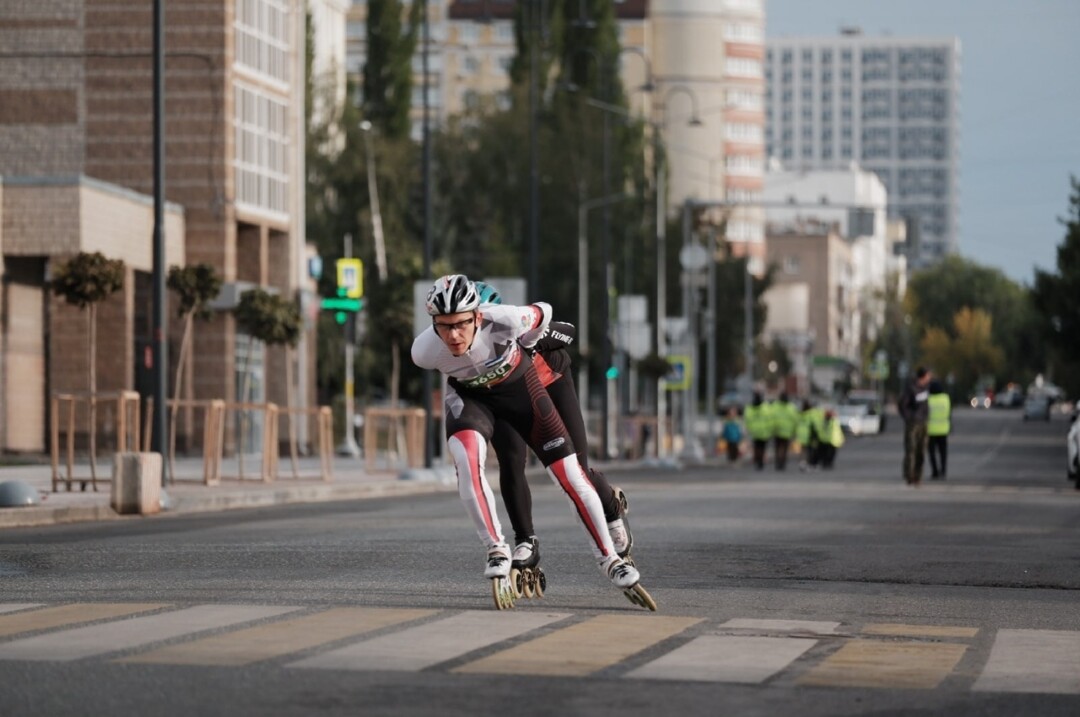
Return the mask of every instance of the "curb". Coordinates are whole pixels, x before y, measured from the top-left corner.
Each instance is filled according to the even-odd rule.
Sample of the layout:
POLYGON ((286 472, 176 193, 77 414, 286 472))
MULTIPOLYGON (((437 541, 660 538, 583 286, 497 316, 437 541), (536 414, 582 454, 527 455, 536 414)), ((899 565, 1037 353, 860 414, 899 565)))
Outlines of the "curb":
POLYGON ((316 485, 254 491, 229 491, 203 495, 178 493, 174 489, 167 492, 170 509, 151 515, 119 514, 108 504, 54 507, 37 506, 8 508, 0 508, 0 529, 10 528, 39 527, 47 525, 143 518, 165 517, 273 506, 278 505, 358 500, 413 494, 423 494, 448 491, 447 485, 438 481, 397 481, 391 480, 355 485, 316 485))

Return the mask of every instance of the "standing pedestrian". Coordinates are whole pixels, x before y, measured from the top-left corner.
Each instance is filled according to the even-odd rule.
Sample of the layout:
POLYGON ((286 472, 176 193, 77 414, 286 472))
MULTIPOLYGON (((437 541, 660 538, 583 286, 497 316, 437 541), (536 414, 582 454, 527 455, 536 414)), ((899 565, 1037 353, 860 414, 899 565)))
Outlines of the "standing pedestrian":
POLYGON ((781 392, 777 400, 771 404, 771 412, 773 424, 774 462, 776 470, 784 471, 786 467, 789 445, 795 434, 799 421, 799 412, 796 406, 789 402, 787 392, 781 392))
POLYGON ((799 467, 801 471, 812 470, 817 470, 820 459, 821 447, 820 439, 824 420, 824 412, 822 408, 813 405, 809 399, 804 399, 797 429, 797 441, 802 444, 802 457, 799 467))
POLYGON ((948 436, 951 431, 951 400, 939 381, 931 381, 929 386, 927 431, 928 435, 928 451, 932 472, 931 478, 944 480, 946 476, 948 444, 948 436))
POLYGON ((773 435, 773 430, 771 414, 768 405, 764 403, 762 394, 754 391, 751 405, 746 407, 744 414, 745 424, 753 446, 753 461, 755 468, 761 471, 764 467, 766 448, 773 435))
POLYGON ((834 410, 828 409, 824 411, 820 442, 821 467, 826 470, 832 470, 838 450, 844 444, 844 437, 842 428, 834 410))
POLYGON ((743 429, 738 419, 738 413, 736 408, 730 407, 726 414, 722 429, 722 440, 725 445, 725 449, 729 464, 735 463, 741 455, 741 447, 743 436, 743 429))
POLYGON ((904 443, 903 476, 908 485, 919 485, 921 481, 927 441, 927 424, 929 416, 929 384, 932 376, 925 367, 919 366, 912 379, 904 388, 898 400, 898 411, 905 424, 904 443))

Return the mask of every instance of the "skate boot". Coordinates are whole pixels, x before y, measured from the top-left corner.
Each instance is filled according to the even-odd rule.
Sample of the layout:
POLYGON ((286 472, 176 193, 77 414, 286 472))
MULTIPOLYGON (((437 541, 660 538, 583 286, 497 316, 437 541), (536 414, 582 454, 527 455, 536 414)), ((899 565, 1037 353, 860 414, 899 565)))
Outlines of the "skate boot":
POLYGON ((601 570, 605 573, 614 585, 622 590, 627 599, 636 605, 646 608, 655 612, 657 608, 656 602, 640 584, 640 575, 636 568, 617 556, 612 556, 600 565, 601 570))
POLYGON ((537 537, 533 536, 526 541, 518 543, 514 549, 510 572, 510 581, 513 587, 516 598, 541 598, 546 588, 546 578, 543 571, 539 566, 540 557, 537 537))
POLYGON ((485 570, 485 577, 491 580, 493 598, 496 608, 500 610, 514 608, 514 590, 509 577, 510 569, 510 553, 507 545, 503 543, 493 546, 488 552, 487 566, 485 570))
POLYGON ((636 565, 631 553, 633 545, 633 537, 626 515, 628 511, 628 504, 625 493, 619 487, 612 487, 617 505, 617 517, 607 523, 610 537, 618 555, 632 566, 636 565))

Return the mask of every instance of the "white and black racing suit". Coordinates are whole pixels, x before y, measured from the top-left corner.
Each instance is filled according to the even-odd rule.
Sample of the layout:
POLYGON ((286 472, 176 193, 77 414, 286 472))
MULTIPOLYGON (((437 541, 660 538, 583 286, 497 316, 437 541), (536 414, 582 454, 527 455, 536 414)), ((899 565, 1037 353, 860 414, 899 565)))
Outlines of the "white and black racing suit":
POLYGON ((601 501, 578 461, 573 442, 527 351, 546 334, 552 311, 546 302, 527 306, 489 305, 481 309, 481 320, 469 349, 460 356, 454 356, 431 326, 414 339, 411 357, 418 367, 437 370, 448 376, 445 425, 449 452, 456 467, 460 497, 475 525, 480 540, 488 549, 506 544, 485 469, 488 442, 492 439, 496 420, 507 421, 536 454, 554 482, 564 490, 586 532, 594 555, 601 564, 617 556, 608 533, 601 501))

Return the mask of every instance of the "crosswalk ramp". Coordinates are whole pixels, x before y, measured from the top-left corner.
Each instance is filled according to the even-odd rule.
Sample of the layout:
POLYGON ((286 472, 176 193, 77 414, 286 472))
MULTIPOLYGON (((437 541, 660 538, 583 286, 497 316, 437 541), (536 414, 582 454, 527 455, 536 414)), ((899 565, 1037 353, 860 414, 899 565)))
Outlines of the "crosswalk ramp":
POLYGON ((634 613, 587 615, 545 610, 479 611, 345 606, 325 607, 260 605, 175 605, 167 603, 0 603, 0 661, 71 662, 93 660, 132 665, 179 665, 229 667, 273 663, 285 670, 410 671, 432 670, 461 675, 528 675, 571 678, 598 675, 615 679, 744 684, 793 688, 808 687, 933 690, 944 687, 990 693, 1080 694, 1080 631, 1021 629, 983 629, 978 626, 870 623, 855 625, 826 621, 738 618, 724 620, 634 613))

